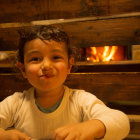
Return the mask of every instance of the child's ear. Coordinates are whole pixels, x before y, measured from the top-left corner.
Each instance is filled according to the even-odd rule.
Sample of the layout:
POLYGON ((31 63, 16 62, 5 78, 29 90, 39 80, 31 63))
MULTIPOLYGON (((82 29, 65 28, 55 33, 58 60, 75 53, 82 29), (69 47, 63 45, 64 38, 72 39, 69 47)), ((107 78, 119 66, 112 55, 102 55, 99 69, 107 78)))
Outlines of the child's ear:
POLYGON ((71 56, 69 59, 68 69, 68 73, 72 72, 71 71, 72 66, 74 63, 74 57, 71 56))
POLYGON ((16 64, 18 68, 21 72, 24 78, 26 78, 25 68, 23 63, 19 62, 16 63, 18 64, 16 64))

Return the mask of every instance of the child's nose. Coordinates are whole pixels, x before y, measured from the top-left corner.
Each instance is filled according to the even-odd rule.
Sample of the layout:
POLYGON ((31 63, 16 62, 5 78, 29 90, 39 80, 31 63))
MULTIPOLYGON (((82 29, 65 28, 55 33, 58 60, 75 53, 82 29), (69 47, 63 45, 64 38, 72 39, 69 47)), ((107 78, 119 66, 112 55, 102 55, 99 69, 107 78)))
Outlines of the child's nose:
POLYGON ((41 66, 41 69, 44 70, 50 69, 52 66, 52 64, 50 60, 48 59, 44 59, 41 66))

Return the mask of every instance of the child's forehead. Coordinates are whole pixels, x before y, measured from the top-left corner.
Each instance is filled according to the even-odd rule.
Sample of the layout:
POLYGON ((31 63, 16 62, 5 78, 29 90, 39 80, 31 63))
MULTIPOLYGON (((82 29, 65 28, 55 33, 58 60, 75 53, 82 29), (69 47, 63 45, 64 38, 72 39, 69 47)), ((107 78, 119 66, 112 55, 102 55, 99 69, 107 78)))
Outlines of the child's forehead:
POLYGON ((30 41, 29 41, 25 44, 25 48, 23 49, 26 51, 32 49, 36 49, 34 48, 38 49, 37 48, 39 49, 44 48, 55 49, 56 48, 61 49, 65 51, 66 51, 66 46, 65 42, 58 42, 54 40, 42 40, 38 38, 30 41))

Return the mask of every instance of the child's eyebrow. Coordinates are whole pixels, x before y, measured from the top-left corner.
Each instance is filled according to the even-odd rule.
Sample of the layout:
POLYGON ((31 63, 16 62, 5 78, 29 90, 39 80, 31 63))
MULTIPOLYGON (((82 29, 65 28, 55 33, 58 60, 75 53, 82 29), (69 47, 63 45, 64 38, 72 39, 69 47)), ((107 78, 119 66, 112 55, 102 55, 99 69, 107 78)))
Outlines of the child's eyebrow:
MULTIPOLYGON (((26 53, 27 58, 28 57, 33 54, 39 54, 41 53, 37 50, 32 50, 26 53)), ((59 53, 64 54, 64 51, 60 49, 54 49, 50 52, 55 53, 59 53)))
POLYGON ((32 54, 40 53, 38 51, 34 50, 28 52, 27 51, 26 56, 30 56, 32 54))
POLYGON ((53 52, 57 52, 64 53, 64 51, 60 49, 55 49, 51 51, 53 52))

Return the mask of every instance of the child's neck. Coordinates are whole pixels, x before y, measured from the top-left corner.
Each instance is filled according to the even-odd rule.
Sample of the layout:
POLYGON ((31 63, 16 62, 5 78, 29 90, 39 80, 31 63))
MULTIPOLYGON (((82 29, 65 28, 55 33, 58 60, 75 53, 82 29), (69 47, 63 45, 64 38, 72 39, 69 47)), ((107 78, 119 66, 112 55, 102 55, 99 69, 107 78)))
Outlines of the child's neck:
POLYGON ((46 92, 42 91, 44 92, 40 91, 36 91, 35 93, 35 97, 38 103, 41 107, 48 108, 52 106, 58 102, 63 96, 64 92, 64 87, 63 86, 61 87, 56 89, 52 91, 46 92))

